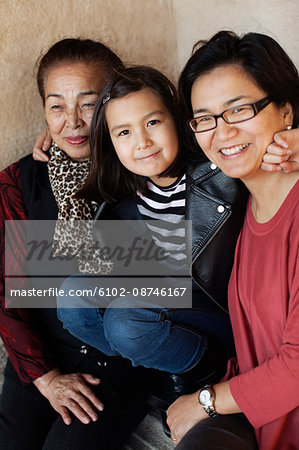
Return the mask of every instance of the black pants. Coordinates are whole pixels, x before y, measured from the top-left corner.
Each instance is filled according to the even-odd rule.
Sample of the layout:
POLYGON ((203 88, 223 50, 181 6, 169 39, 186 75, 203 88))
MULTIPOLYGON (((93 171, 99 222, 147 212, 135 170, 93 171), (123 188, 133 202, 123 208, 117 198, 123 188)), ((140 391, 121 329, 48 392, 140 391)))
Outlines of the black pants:
POLYGON ((243 414, 233 414, 231 415, 220 415, 215 418, 208 418, 195 425, 184 437, 176 448, 176 450, 257 450, 257 446, 253 428, 249 423, 243 414))
MULTIPOLYGON (((103 412, 98 413, 98 421, 87 425, 83 424, 73 416, 71 425, 65 425, 60 415, 55 412, 47 400, 39 392, 33 384, 27 387, 22 386, 10 362, 6 366, 3 389, 0 404, 0 450, 7 450, 119 450, 128 436, 146 414, 146 410, 144 394, 124 391, 108 398, 103 382, 97 387, 92 387, 101 400, 105 396, 103 412)), ((88 372, 88 368, 85 363, 80 372, 88 372)))

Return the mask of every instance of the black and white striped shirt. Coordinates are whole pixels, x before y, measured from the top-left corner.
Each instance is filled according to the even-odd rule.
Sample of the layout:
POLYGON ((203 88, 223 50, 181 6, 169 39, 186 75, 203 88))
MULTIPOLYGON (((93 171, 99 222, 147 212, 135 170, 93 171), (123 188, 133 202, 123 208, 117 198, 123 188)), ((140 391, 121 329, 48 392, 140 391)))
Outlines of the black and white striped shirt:
POLYGON ((147 181, 148 191, 146 196, 137 191, 137 203, 139 211, 147 223, 147 225, 150 230, 156 245, 164 249, 166 254, 171 262, 177 266, 183 266, 186 261, 185 227, 181 222, 185 220, 186 200, 186 175, 184 174, 181 178, 175 181, 172 185, 165 187, 158 186, 150 180, 147 181))

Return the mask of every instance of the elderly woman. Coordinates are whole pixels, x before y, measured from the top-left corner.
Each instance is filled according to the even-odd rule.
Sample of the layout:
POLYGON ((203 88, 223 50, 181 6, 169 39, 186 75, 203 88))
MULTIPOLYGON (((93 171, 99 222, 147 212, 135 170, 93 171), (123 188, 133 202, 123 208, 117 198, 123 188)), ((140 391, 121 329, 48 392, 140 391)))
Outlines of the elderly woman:
POLYGON ((75 200, 74 195, 82 185, 89 171, 89 131, 94 105, 105 84, 115 69, 122 66, 120 59, 105 45, 91 40, 65 39, 58 42, 41 58, 37 75, 38 88, 44 105, 46 119, 53 141, 50 151, 50 160, 48 165, 34 161, 31 155, 26 156, 0 173, 1 267, 2 274, 0 287, 1 299, 0 322, 1 336, 10 358, 5 369, 3 390, 0 405, 0 448, 4 450, 35 449, 110 449, 119 448, 130 432, 145 414, 144 395, 138 385, 143 383, 140 371, 132 368, 130 363, 120 357, 109 358, 84 344, 64 330, 57 317, 55 308, 25 309, 5 308, 4 271, 4 220, 15 220, 88 219, 93 218, 94 204, 75 200))
POLYGON ((264 154, 275 133, 290 129, 292 138, 298 137, 299 109, 299 79, 297 69, 278 43, 268 36, 256 33, 249 33, 241 37, 229 32, 219 32, 207 42, 200 42, 199 47, 187 63, 180 80, 180 88, 190 115, 189 125, 206 156, 228 176, 241 179, 250 192, 245 219, 238 241, 228 290, 230 315, 235 339, 237 358, 231 361, 225 380, 212 386, 205 386, 193 394, 181 397, 168 409, 168 422, 174 439, 179 442, 178 449, 183 450, 206 448, 252 448, 252 446, 232 446, 228 431, 232 432, 229 419, 243 412, 255 430, 258 447, 263 450, 284 450, 298 448, 299 436, 298 424, 299 416, 299 268, 298 263, 299 223, 298 200, 299 190, 298 171, 287 175, 281 170, 269 175, 260 168, 264 154), (226 421, 229 427, 225 432, 219 428, 220 421, 226 421), (193 425, 192 429, 182 438, 193 425))

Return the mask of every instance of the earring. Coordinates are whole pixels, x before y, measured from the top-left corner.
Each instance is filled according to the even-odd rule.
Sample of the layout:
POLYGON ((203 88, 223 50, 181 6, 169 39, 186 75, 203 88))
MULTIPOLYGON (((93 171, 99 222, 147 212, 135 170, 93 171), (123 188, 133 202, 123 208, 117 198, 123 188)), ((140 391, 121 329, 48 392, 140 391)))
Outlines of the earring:
POLYGON ((286 130, 291 130, 292 126, 290 125, 289 124, 286 128, 286 130))

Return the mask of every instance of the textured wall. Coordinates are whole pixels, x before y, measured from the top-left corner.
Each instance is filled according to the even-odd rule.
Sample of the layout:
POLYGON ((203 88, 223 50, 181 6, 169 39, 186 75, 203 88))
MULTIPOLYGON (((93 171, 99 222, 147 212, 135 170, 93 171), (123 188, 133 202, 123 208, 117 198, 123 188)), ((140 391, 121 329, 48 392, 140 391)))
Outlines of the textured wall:
POLYGON ((279 42, 299 68, 299 47, 298 34, 299 0, 258 0, 173 0, 172 2, 174 15, 176 23, 178 52, 177 57, 177 73, 181 70, 191 53, 192 47, 198 40, 210 38, 215 33, 223 29, 235 31, 240 34, 252 31, 268 34, 279 42))
POLYGON ((201 38, 207 38, 220 29, 227 28, 240 32, 252 31, 261 31, 272 35, 283 45, 298 65, 298 41, 297 37, 299 5, 298 0, 223 0, 0 0, 0 128, 1 132, 0 169, 6 166, 31 150, 36 136, 44 127, 43 112, 35 84, 33 67, 40 53, 57 40, 67 36, 86 37, 101 40, 119 54, 125 62, 151 64, 160 69, 174 80, 189 55, 193 44, 201 38))
POLYGON ((141 63, 154 65, 170 76, 174 73, 176 64, 176 33, 171 2, 167 0, 0 0, 0 128, 1 132, 0 165, 1 169, 31 151, 35 138, 45 125, 41 103, 35 84, 33 69, 38 56, 54 42, 68 36, 91 38, 100 40, 112 48, 127 63, 141 63))

